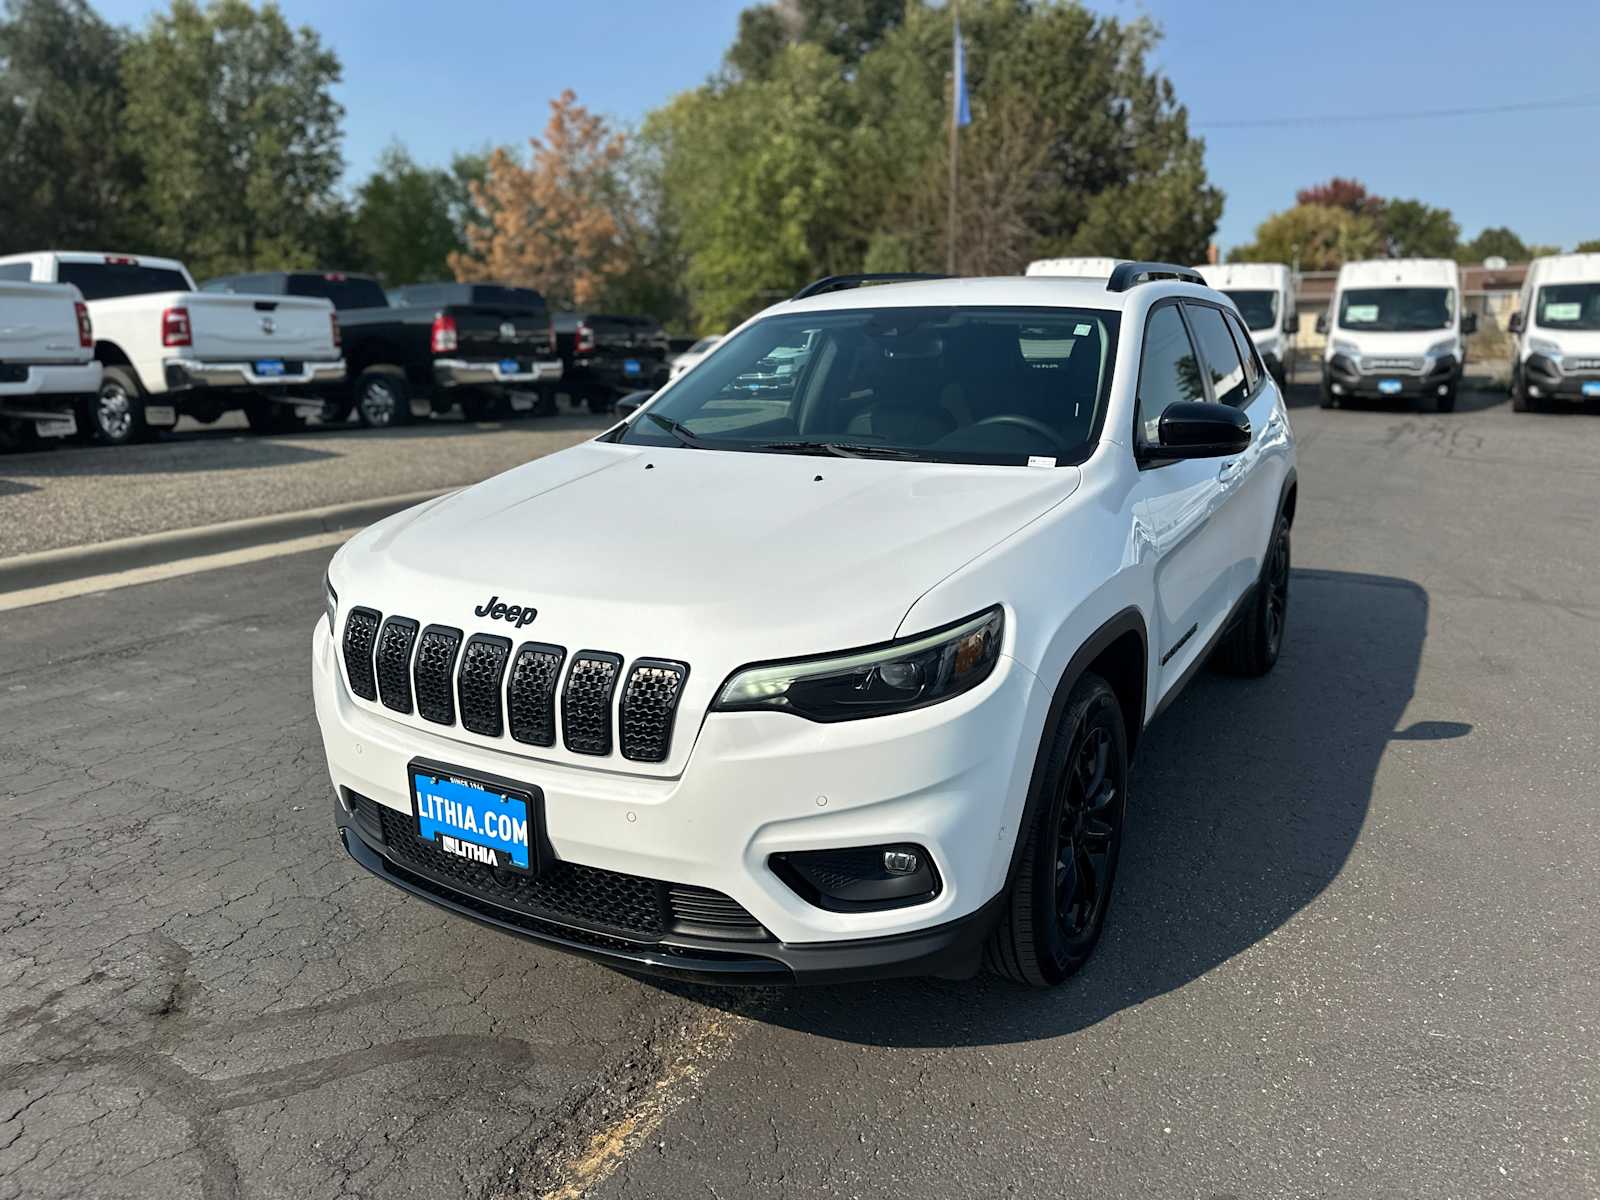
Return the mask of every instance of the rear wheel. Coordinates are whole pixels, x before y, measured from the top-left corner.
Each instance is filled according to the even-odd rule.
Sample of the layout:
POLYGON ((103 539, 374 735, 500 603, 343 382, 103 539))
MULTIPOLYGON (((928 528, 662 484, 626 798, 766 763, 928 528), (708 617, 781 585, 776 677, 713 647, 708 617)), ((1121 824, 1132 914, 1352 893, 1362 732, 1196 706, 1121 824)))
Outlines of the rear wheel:
POLYGON ((405 378, 400 374, 370 368, 359 377, 356 387, 355 410, 361 425, 366 428, 387 428, 406 423, 411 419, 410 395, 405 378))
POLYGON ((1075 684, 1059 722, 1047 736, 1051 739, 1039 799, 1004 911, 985 949, 986 967, 1019 983, 1041 987, 1059 984, 1083 966, 1100 937, 1110 900, 1122 838, 1127 796, 1127 742, 1120 704, 1110 686, 1096 674, 1086 674, 1075 684))
POLYGON ((85 431, 90 440, 107 445, 124 445, 143 440, 149 433, 144 414, 144 392, 132 368, 121 366, 105 366, 99 393, 89 401, 85 431))
POLYGON ((1279 515, 1254 595, 1236 625, 1219 644, 1211 664, 1225 673, 1243 676, 1261 676, 1270 671, 1279 657, 1286 626, 1291 550, 1288 522, 1279 515))

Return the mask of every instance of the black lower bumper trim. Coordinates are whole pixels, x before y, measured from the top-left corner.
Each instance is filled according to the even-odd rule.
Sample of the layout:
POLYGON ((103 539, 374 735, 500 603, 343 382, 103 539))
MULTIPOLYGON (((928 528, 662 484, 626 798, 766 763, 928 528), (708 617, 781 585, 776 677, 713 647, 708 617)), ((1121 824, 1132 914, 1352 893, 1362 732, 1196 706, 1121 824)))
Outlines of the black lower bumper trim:
POLYGON ((909 976, 971 977, 979 966, 983 944, 998 918, 1005 898, 1003 892, 970 916, 937 927, 893 936, 823 943, 762 943, 759 954, 738 942, 675 936, 657 943, 634 943, 544 921, 530 922, 526 917, 469 894, 447 889, 392 862, 363 838, 360 828, 340 813, 339 834, 345 849, 358 864, 393 885, 446 910, 510 934, 631 972, 716 985, 820 984, 909 976))

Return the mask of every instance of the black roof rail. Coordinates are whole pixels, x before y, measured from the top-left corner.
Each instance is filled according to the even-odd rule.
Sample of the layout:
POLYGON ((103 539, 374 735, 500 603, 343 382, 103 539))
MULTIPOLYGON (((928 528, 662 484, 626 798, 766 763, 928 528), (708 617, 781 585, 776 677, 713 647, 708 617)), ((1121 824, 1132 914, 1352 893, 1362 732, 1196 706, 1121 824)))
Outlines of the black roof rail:
POLYGON ((941 274, 913 273, 867 273, 830 276, 818 279, 800 290, 791 299, 798 300, 831 292, 846 290, 877 284, 948 279, 953 276, 941 274))
POLYGON ((1139 284, 1162 279, 1169 279, 1205 286, 1204 278, 1193 268, 1167 263, 1144 261, 1132 261, 1116 264, 1107 281, 1106 290, 1110 292, 1124 292, 1139 284))

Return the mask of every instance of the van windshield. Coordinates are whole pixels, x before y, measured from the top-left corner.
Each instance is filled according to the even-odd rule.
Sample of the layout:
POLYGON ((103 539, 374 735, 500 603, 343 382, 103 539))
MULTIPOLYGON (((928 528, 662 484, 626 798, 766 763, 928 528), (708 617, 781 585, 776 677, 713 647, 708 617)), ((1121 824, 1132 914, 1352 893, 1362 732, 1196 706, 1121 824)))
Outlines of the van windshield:
POLYGON ((1536 309, 1536 324, 1545 328, 1579 330, 1600 330, 1600 281, 1546 286, 1539 288, 1536 309))
POLYGON ((1225 290, 1225 294, 1235 303, 1249 330, 1258 331, 1273 329, 1276 324, 1278 301, 1277 292, 1270 290, 1225 290))
POLYGON ((784 314, 760 321, 737 333, 613 438, 629 444, 770 453, 790 453, 1009 465, 1054 465, 1083 461, 1093 444, 1108 394, 1119 314, 1109 310, 1050 308, 888 308, 784 314))
POLYGON ((1454 293, 1452 289, 1429 287, 1384 287, 1345 290, 1341 295, 1338 322, 1341 327, 1354 330, 1413 332, 1449 328, 1453 322, 1454 293))

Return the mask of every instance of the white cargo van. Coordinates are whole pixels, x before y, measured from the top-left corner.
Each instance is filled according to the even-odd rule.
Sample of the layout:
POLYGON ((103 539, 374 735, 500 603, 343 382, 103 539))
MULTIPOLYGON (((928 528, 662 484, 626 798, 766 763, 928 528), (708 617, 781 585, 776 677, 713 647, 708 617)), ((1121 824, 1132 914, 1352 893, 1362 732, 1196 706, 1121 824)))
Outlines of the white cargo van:
POLYGON ((1536 411, 1562 400, 1600 400, 1600 253, 1543 256, 1531 262, 1520 296, 1520 310, 1511 317, 1510 329, 1515 338, 1511 380, 1513 407, 1518 411, 1536 411))
POLYGON ((1453 411, 1465 360, 1464 337, 1476 330, 1476 316, 1462 314, 1459 269, 1452 259, 1390 259, 1346 263, 1340 270, 1329 314, 1319 315, 1317 329, 1329 335, 1324 351, 1322 375, 1322 404, 1326 409, 1357 397, 1433 399, 1439 412, 1453 411))
POLYGON ((1108 278, 1116 266, 1128 260, 1109 257, 1064 257, 1038 260, 1029 263, 1025 271, 1026 276, 1046 276, 1108 278))
POLYGON ((1265 364, 1282 389, 1288 384, 1286 364, 1290 362, 1298 324, 1293 276, 1288 265, 1279 263, 1202 264, 1196 268, 1209 286, 1226 294, 1236 305, 1265 364))

